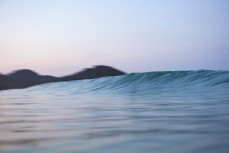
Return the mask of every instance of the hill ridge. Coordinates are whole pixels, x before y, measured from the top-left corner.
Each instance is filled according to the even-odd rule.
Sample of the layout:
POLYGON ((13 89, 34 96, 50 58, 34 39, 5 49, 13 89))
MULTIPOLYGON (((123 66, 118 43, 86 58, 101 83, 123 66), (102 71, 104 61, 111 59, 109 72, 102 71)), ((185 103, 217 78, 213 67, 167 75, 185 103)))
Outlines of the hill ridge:
POLYGON ((6 75, 0 73, 0 90, 13 89, 19 89, 29 87, 35 85, 47 83, 52 82, 57 82, 74 80, 91 79, 102 77, 111 76, 115 76, 127 74, 124 72, 109 66, 101 65, 97 65, 90 68, 86 68, 78 72, 74 73, 73 74, 60 77, 58 77, 47 75, 41 75, 38 73, 34 71, 27 69, 22 69, 14 71, 6 75))

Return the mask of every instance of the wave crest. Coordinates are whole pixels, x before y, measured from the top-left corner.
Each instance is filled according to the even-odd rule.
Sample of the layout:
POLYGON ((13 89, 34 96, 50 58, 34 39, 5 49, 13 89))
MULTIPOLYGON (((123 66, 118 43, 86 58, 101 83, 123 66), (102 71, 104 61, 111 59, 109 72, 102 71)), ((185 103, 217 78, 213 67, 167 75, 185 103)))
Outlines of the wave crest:
POLYGON ((197 71, 169 71, 157 72, 137 73, 133 73, 121 76, 110 77, 106 77, 95 79, 86 80, 70 81, 65 82, 51 83, 36 86, 26 89, 32 91, 50 91, 52 90, 64 92, 83 93, 97 91, 109 91, 113 90, 123 92, 150 92, 153 90, 172 90, 192 88, 199 89, 205 88, 207 89, 221 87, 227 88, 224 90, 228 90, 229 84, 229 71, 218 71, 202 70, 197 71))

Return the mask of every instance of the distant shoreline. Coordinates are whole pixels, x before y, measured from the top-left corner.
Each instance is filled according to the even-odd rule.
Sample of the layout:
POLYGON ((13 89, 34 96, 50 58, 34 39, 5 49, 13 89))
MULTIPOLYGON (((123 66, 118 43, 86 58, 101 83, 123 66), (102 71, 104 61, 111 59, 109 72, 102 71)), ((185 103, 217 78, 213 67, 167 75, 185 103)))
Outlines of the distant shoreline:
POLYGON ((82 71, 75 73, 71 75, 67 75, 62 77, 57 77, 46 75, 40 75, 35 72, 31 70, 26 69, 20 70, 15 71, 7 75, 0 74, 0 90, 16 89, 20 89, 30 87, 36 85, 52 82, 57 82, 75 80, 92 79, 101 77, 112 76, 117 76, 127 74, 124 72, 109 66, 102 65, 98 65, 91 68, 87 68, 82 70, 82 71))

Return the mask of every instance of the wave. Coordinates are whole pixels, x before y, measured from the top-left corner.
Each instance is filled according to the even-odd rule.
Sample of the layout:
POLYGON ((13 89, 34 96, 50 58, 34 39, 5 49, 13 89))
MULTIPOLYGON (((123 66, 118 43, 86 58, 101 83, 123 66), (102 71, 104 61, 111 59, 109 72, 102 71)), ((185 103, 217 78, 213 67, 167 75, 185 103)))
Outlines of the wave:
POLYGON ((64 92, 81 93, 97 91, 108 91, 133 92, 143 92, 155 90, 167 90, 190 89, 200 89, 204 88, 208 89, 219 88, 227 88, 228 90, 229 84, 229 72, 227 71, 197 70, 199 71, 165 71, 157 72, 137 73, 133 73, 125 75, 112 77, 106 77, 94 79, 82 80, 72 81, 53 83, 49 83, 28 88, 25 90, 32 91, 52 91, 52 90, 64 92))

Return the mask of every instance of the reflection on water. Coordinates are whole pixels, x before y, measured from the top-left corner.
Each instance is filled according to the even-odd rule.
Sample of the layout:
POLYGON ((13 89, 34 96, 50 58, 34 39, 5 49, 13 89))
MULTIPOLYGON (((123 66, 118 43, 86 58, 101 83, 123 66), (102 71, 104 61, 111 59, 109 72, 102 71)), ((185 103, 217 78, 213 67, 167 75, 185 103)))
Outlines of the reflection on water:
POLYGON ((0 152, 9 153, 47 153, 72 153, 76 152, 85 153, 111 153, 149 153, 154 152, 163 153, 167 152, 178 153, 191 153, 195 152, 208 153, 229 153, 229 100, 228 87, 174 88, 174 85, 169 88, 151 88, 147 91, 144 84, 135 88, 131 87, 127 89, 95 90, 80 93, 78 89, 82 82, 71 82, 48 84, 21 90, 12 90, 0 92, 0 152), (145 92, 139 90, 143 88, 145 92), (66 85, 71 83, 71 86, 66 85))

